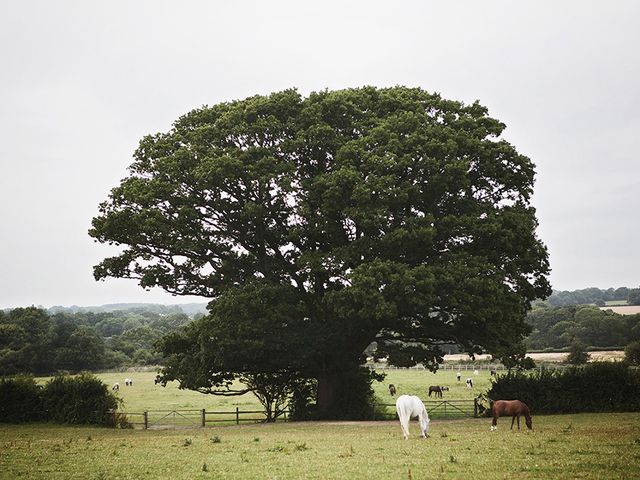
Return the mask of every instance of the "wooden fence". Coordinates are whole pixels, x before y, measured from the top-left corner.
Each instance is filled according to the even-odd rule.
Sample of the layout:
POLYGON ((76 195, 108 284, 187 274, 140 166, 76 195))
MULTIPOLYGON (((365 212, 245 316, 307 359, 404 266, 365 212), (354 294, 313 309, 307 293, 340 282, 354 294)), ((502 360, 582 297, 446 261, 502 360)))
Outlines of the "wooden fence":
MULTIPOLYGON (((152 410, 141 412, 114 412, 114 415, 124 416, 129 424, 135 428, 150 429, 185 428, 205 427, 215 425, 238 425, 242 423, 260 423, 265 421, 265 413, 261 410, 241 410, 237 406, 235 410, 219 411, 209 411, 205 409, 195 410, 152 410)), ((469 400, 452 400, 428 400, 424 402, 431 419, 444 419, 474 417, 479 416, 479 407, 477 399, 469 400)), ((395 404, 377 404, 374 409, 373 420, 391 420, 396 419, 395 404)), ((277 419, 278 422, 287 421, 289 412, 285 411, 282 416, 277 419)))

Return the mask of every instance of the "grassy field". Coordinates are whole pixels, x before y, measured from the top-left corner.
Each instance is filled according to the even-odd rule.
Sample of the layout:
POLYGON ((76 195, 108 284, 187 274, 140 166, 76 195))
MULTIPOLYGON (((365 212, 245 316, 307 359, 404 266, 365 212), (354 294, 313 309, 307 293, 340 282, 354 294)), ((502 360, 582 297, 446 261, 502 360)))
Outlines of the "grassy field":
POLYGON ((490 420, 485 418, 447 421, 432 421, 429 439, 417 438, 418 428, 414 421, 410 427, 412 437, 404 441, 397 421, 374 422, 298 423, 259 424, 199 429, 153 430, 117 430, 88 427, 67 427, 47 425, 0 426, 0 479, 175 479, 372 479, 377 478, 436 479, 500 478, 543 479, 631 479, 640 477, 640 414, 591 414, 547 416, 534 416, 534 431, 510 431, 508 419, 500 419, 497 432, 489 432, 490 420))
MULTIPOLYGON (((122 411, 140 413, 146 410, 183 410, 187 409, 232 410, 238 407, 242 410, 253 410, 262 408, 253 393, 241 396, 223 397, 203 394, 178 388, 177 383, 172 382, 165 387, 154 384, 155 372, 99 373, 97 376, 109 385, 119 381, 121 387, 117 394, 123 400, 122 411), (125 387, 124 378, 132 378, 133 387, 125 387)), ((424 370, 391 369, 385 371, 387 376, 384 382, 374 382, 373 387, 377 398, 384 404, 393 404, 396 400, 389 395, 388 384, 393 383, 397 388, 398 394, 414 394, 426 400, 429 385, 441 385, 450 387, 450 391, 444 393, 444 399, 472 399, 490 387, 490 376, 488 370, 480 370, 478 376, 469 371, 461 370, 462 379, 459 383, 456 379, 456 371, 448 370, 439 372, 435 374, 424 370), (465 380, 469 376, 473 378, 474 389, 466 389, 465 380)))

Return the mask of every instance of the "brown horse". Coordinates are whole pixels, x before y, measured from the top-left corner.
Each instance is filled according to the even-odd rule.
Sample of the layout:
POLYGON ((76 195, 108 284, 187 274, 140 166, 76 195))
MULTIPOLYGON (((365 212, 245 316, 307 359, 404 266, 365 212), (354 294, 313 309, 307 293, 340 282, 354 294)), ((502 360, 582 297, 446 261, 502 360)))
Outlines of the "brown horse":
POLYGON ((431 397, 431 393, 435 393, 435 397, 440 397, 441 399, 443 395, 442 392, 442 388, 439 386, 429 386, 428 392, 428 396, 431 397))
POLYGON ((493 418, 492 423, 491 430, 497 430, 497 421, 500 416, 512 416, 511 430, 512 428, 517 417, 517 425, 520 430, 520 416, 523 415, 525 419, 528 429, 532 429, 532 421, 528 407, 525 403, 518 400, 498 400, 493 402, 492 409, 493 418))

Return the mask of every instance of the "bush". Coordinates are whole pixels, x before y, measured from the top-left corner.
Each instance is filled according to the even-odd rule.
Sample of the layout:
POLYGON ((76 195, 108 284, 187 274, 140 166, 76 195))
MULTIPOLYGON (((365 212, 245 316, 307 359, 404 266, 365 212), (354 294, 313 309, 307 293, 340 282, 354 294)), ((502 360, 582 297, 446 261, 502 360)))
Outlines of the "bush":
POLYGON ((44 388, 44 406, 49 418, 55 422, 74 424, 94 424, 114 426, 114 416, 113 411, 118 407, 118 399, 108 389, 107 385, 91 374, 82 374, 75 377, 58 376, 49 381, 44 388))
POLYGON ((625 361, 632 365, 640 365, 640 341, 636 341, 631 343, 625 347, 624 351, 625 353, 625 361))
POLYGON ((575 338, 571 343, 569 349, 569 354, 567 357, 567 362, 573 365, 579 365, 587 363, 589 359, 590 355, 588 354, 586 345, 580 341, 575 338))
POLYGON ((18 423, 41 420, 44 416, 42 410, 42 388, 38 386, 33 377, 27 376, 18 376, 11 378, 4 378, 0 380, 0 422, 5 423, 18 423))
POLYGON ((533 412, 544 413, 614 412, 621 411, 640 411, 640 372, 623 363, 607 362, 595 362, 582 366, 569 368, 563 371, 557 370, 541 370, 530 375, 520 372, 511 372, 496 379, 486 395, 493 400, 504 399, 519 399, 526 403, 533 412))

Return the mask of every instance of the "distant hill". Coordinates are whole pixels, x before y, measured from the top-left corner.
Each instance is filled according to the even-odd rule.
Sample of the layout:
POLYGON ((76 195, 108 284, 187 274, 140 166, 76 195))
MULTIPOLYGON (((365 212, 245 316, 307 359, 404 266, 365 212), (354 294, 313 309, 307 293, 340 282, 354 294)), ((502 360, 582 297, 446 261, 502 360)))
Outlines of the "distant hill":
POLYGON ((196 314, 207 314, 207 303, 195 303, 167 305, 150 303, 116 303, 97 306, 82 306, 73 305, 68 307, 62 306, 54 306, 47 309, 48 313, 53 314, 63 312, 69 313, 88 312, 103 312, 126 311, 137 311, 135 310, 149 311, 160 314, 183 313, 193 318, 196 314))
POLYGON ((546 301, 553 306, 560 306, 594 304, 600 306, 604 306, 609 302, 618 302, 622 304, 636 304, 640 293, 640 289, 634 288, 621 287, 619 288, 610 288, 605 290, 597 288, 589 288, 571 291, 562 291, 554 290, 552 294, 546 301))

